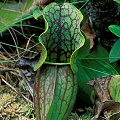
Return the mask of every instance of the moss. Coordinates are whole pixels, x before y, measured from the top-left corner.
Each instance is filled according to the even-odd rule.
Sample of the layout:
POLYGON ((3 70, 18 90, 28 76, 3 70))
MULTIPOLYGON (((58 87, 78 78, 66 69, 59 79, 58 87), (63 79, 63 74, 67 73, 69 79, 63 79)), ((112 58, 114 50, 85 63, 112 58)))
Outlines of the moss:
POLYGON ((71 115, 70 115, 68 120, 90 120, 92 118, 93 114, 91 112, 87 111, 87 112, 79 116, 77 113, 71 113, 71 115))
POLYGON ((32 105, 28 103, 27 103, 21 98, 17 95, 14 94, 16 93, 3 93, 1 94, 0 95, 0 116, 4 118, 4 120, 35 120, 34 117, 34 109, 32 105))

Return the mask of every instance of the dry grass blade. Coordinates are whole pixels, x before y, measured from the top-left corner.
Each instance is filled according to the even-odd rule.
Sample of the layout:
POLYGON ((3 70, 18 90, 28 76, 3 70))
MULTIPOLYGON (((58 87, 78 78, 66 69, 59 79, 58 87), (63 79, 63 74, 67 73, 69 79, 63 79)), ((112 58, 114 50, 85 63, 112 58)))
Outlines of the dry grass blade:
POLYGON ((2 54, 0 54, 0 59, 7 60, 9 59, 2 54))

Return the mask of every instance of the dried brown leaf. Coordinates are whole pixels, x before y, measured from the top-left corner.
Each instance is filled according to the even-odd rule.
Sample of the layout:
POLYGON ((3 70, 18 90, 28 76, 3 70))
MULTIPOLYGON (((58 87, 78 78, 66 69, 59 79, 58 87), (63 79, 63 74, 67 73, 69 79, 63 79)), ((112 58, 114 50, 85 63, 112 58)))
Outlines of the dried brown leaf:
POLYGON ((113 76, 106 76, 108 77, 97 78, 93 80, 92 80, 88 83, 94 90, 97 95, 97 99, 95 101, 94 113, 94 117, 91 120, 116 120, 116 116, 119 112, 120 114, 120 104, 119 102, 115 102, 111 97, 110 95, 108 86, 110 81, 112 77, 113 76))
POLYGON ((91 46, 90 47, 91 49, 94 45, 94 40, 93 40, 96 36, 92 27, 90 24, 88 17, 85 22, 83 24, 81 28, 81 30, 83 30, 84 31, 86 36, 89 38, 90 38, 91 46))

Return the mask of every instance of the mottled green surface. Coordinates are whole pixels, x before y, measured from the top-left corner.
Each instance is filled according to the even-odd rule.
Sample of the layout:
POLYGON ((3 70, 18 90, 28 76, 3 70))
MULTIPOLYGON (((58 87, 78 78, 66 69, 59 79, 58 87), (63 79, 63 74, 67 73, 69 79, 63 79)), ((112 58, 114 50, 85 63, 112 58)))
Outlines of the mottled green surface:
POLYGON ((43 14, 45 18, 48 22, 48 31, 40 37, 40 38, 45 46, 47 50, 47 54, 48 53, 46 61, 55 62, 69 62, 71 56, 73 51, 82 45, 84 41, 83 41, 79 39, 83 36, 80 33, 80 23, 83 18, 82 14, 72 5, 66 3, 61 6, 59 6, 59 5, 55 3, 48 6, 48 7, 43 10, 43 14))
POLYGON ((71 56, 74 51, 79 48, 84 44, 84 37, 81 33, 80 28, 80 22, 82 21, 83 17, 83 16, 79 10, 75 7, 72 5, 68 3, 65 3, 61 6, 60 7, 57 3, 53 3, 44 8, 43 12, 43 16, 46 22, 46 31, 42 34, 41 34, 39 38, 40 42, 45 50, 41 53, 44 55, 46 55, 46 59, 45 57, 44 60, 40 60, 36 67, 35 66, 35 70, 39 68, 45 60, 45 58, 47 62, 62 63, 69 63, 70 61, 71 56))
POLYGON ((48 67, 50 66, 43 66, 42 68, 38 70, 36 77, 36 82, 34 88, 35 92, 34 90, 34 102, 37 114, 38 116, 36 117, 41 119, 39 120, 45 120, 46 117, 50 109, 54 95, 54 92, 56 80, 56 67, 54 66, 48 67))
POLYGON ((35 99, 34 99, 36 107, 37 115, 38 120, 66 120, 71 111, 75 101, 77 92, 77 85, 76 80, 72 71, 70 68, 70 66, 48 66, 44 65, 38 70, 36 78, 35 91, 35 99))
POLYGON ((42 46, 42 51, 40 60, 36 66, 35 66, 34 70, 38 69, 36 78, 36 82, 34 88, 34 99, 35 107, 37 115, 37 120, 67 120, 68 116, 70 113, 73 107, 76 98, 77 92, 77 82, 73 73, 70 66, 66 64, 70 63, 70 59, 73 54, 82 46, 83 46, 85 40, 80 30, 80 22, 82 21, 83 17, 83 16, 79 10, 71 4, 65 3, 61 6, 55 3, 53 3, 49 5, 43 10, 43 16, 46 23, 46 28, 45 32, 40 35, 39 39, 42 46), (41 65, 46 61, 47 64, 41 65))

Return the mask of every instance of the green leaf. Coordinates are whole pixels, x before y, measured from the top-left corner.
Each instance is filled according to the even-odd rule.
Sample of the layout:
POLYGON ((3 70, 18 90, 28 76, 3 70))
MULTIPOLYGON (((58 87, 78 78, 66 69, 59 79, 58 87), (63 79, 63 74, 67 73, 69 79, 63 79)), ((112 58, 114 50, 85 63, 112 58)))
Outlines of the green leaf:
POLYGON ((115 99, 115 102, 120 102, 120 75, 113 75, 111 78, 109 85, 109 92, 110 94, 114 101, 115 99))
POLYGON ((119 66, 117 62, 115 62, 111 64, 116 71, 118 71, 119 75, 120 73, 120 67, 117 66, 119 66))
POLYGON ((83 59, 89 54, 90 48, 90 39, 86 38, 86 37, 84 34, 85 40, 85 44, 80 48, 74 52, 71 58, 71 62, 69 63, 71 63, 71 67, 74 72, 77 72, 78 70, 77 66, 76 65, 77 60, 79 60, 83 59))
MULTIPOLYGON (((45 32, 40 35, 39 40, 40 38, 40 43, 46 48, 47 52, 46 56, 46 60, 47 62, 60 63, 68 63, 70 62, 70 58, 73 52, 83 46, 85 39, 84 41, 84 37, 82 34, 80 30, 80 22, 82 21, 83 17, 82 13, 74 6, 68 3, 65 3, 61 6, 60 6, 56 3, 51 3, 50 5, 46 6, 43 10, 43 16, 46 22, 46 28, 45 32)), ((38 64, 36 65, 37 67, 35 68, 39 68, 41 65, 41 59, 38 64)))
MULTIPOLYGON (((115 74, 119 74, 118 73, 111 65, 104 61, 91 56, 90 56, 86 57, 86 59, 82 60, 81 61, 82 66, 86 71, 87 75, 90 76, 91 80, 92 79, 99 77, 111 75, 115 74)), ((79 64, 79 60, 78 59, 78 63, 77 66, 79 64)))
POLYGON ((0 2, 0 6, 2 6, 1 10, 0 11, 0 33, 4 32, 5 31, 10 27, 14 25, 14 24, 23 20, 23 16, 25 20, 26 19, 33 17, 30 15, 29 7, 30 8, 32 6, 33 0, 29 0, 28 2, 28 0, 25 2, 21 2, 13 4, 5 3, 5 4, 2 2, 0 2))
POLYGON ((78 96, 83 100, 89 103, 91 103, 90 98, 90 97, 92 90, 89 86, 88 84, 87 86, 88 81, 92 80, 91 79, 89 75, 87 75, 86 71, 87 70, 83 68, 81 63, 79 60, 79 63, 77 62, 78 71, 75 73, 75 75, 77 79, 78 85, 78 96))
POLYGON ((41 10, 39 9, 41 8, 36 8, 33 12, 33 17, 36 19, 40 18, 42 14, 41 10))
POLYGON ((91 51, 90 54, 91 55, 97 58, 98 59, 100 59, 108 63, 109 63, 109 52, 103 47, 99 45, 95 46, 94 47, 91 51))
POLYGON ((120 37, 120 26, 116 25, 111 25, 107 28, 109 28, 109 30, 117 36, 120 37))
POLYGON ((109 55, 109 59, 110 63, 115 62, 120 59, 120 39, 118 39, 113 46, 111 50, 109 55))
POLYGON ((120 0, 112 0, 114 1, 120 4, 120 0))
POLYGON ((69 114, 70 114, 74 104, 76 98, 77 92, 77 82, 73 73, 69 66, 53 66, 43 65, 38 71, 37 73, 35 87, 35 98, 34 96, 36 114, 37 116, 37 120, 67 120, 69 114))
POLYGON ((77 78, 79 89, 80 93, 79 96, 84 100, 88 102, 90 102, 90 97, 92 90, 87 84, 91 79, 97 78, 99 77, 111 75, 118 74, 118 72, 109 64, 102 60, 101 60, 89 55, 90 56, 87 56, 84 60, 80 60, 78 59, 76 63, 78 68, 78 71, 75 73, 77 78))

